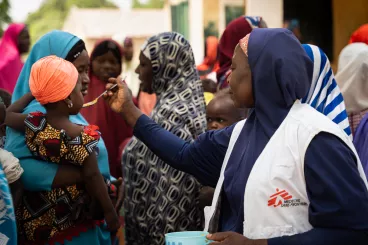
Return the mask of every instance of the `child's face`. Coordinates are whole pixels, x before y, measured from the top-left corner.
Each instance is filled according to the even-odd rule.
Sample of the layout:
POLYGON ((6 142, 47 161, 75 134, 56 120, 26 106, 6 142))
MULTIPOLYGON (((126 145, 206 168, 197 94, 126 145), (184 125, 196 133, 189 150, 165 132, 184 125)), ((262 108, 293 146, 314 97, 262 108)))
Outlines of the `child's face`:
POLYGON ((82 92, 82 87, 81 78, 82 77, 78 76, 78 80, 76 85, 70 96, 70 100, 72 101, 73 105, 69 110, 69 112, 71 115, 75 115, 79 113, 83 106, 84 102, 84 100, 82 92))
POLYGON ((111 51, 108 51, 108 52, 102 55, 95 58, 92 62, 92 68, 94 75, 98 77, 101 81, 108 82, 108 79, 112 77, 118 77, 121 72, 121 64, 111 51))
POLYGON ((240 120, 238 111, 235 107, 232 100, 231 100, 230 96, 228 97, 216 97, 208 104, 206 113, 207 115, 207 130, 216 130, 224 128, 229 126, 239 121, 240 120))

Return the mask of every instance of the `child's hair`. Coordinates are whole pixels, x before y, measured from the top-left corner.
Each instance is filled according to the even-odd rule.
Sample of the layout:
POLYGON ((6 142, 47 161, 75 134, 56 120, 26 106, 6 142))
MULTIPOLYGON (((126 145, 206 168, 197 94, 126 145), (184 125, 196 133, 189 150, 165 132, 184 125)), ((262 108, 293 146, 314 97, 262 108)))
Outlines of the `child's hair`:
MULTIPOLYGON (((230 88, 227 88, 220 90, 215 94, 214 99, 227 99, 232 100, 231 95, 230 88)), ((234 105, 234 109, 237 110, 237 111, 239 115, 239 120, 246 118, 248 113, 248 109, 244 108, 236 108, 234 105)))
POLYGON ((216 99, 217 98, 229 97, 231 100, 231 97, 230 88, 224 88, 226 89, 222 89, 218 91, 217 92, 215 95, 216 99))
POLYGON ((215 93, 216 93, 217 89, 217 83, 210 79, 203 79, 202 82, 202 84, 204 92, 215 93))
POLYGON ((7 91, 3 89, 0 89, 0 97, 7 108, 9 107, 11 103, 12 95, 7 91))
POLYGON ((104 41, 103 41, 96 46, 91 55, 91 59, 92 61, 96 58, 105 54, 109 52, 111 52, 113 55, 118 61, 121 66, 122 64, 122 50, 120 50, 120 48, 114 41, 110 40, 106 40, 104 41))
POLYGON ((32 94, 40 104, 45 105, 50 103, 54 103, 66 99, 71 94, 75 87, 78 80, 78 72, 74 65, 70 62, 56 56, 48 56, 43 58, 38 61, 32 66, 29 84, 32 94))

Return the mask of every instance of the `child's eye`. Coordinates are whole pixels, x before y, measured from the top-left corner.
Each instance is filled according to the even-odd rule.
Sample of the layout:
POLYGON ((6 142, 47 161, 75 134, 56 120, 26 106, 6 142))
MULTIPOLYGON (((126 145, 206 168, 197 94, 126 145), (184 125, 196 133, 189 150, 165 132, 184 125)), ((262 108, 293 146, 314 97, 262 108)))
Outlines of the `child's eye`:
POLYGON ((211 118, 207 118, 207 122, 212 122, 212 119, 211 118))
POLYGON ((227 120, 221 118, 217 118, 217 122, 222 123, 223 123, 227 120))

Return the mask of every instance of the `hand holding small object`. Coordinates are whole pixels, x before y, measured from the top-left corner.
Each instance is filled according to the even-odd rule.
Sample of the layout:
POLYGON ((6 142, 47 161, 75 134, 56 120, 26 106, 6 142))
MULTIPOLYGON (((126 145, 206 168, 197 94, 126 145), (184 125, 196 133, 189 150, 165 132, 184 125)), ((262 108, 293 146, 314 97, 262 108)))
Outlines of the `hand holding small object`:
MULTIPOLYGON (((89 102, 84 104, 83 107, 83 108, 91 106, 97 103, 99 99, 110 91, 114 89, 114 88, 118 86, 118 84, 114 84, 114 85, 108 88, 101 94, 96 98, 93 100, 89 102)), ((123 80, 124 80, 127 78, 125 77, 123 80)))

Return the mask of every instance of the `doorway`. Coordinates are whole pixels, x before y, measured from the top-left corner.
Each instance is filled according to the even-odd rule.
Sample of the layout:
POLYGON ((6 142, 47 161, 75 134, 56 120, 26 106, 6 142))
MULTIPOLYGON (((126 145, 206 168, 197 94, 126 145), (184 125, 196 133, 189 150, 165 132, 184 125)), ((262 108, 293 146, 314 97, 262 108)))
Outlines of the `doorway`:
POLYGON ((302 40, 303 43, 307 43, 314 44, 318 46, 324 51, 331 61, 334 59, 333 54, 333 19, 332 0, 284 0, 284 20, 298 19, 299 20, 301 32, 303 37, 302 40))

